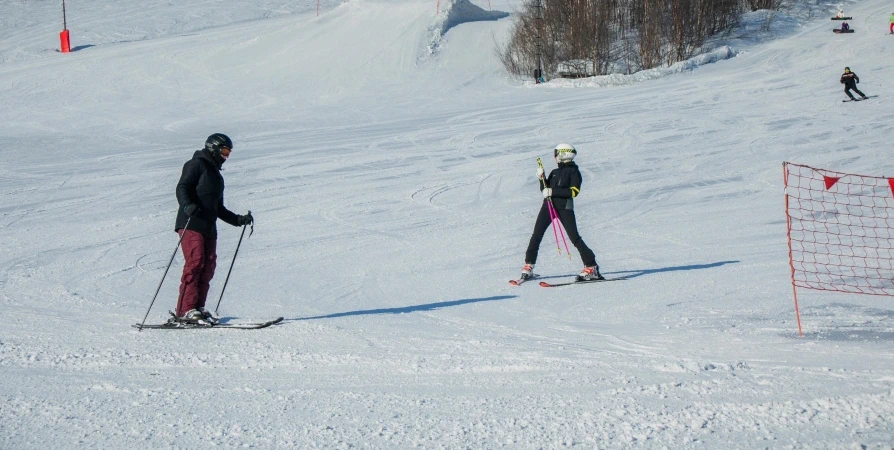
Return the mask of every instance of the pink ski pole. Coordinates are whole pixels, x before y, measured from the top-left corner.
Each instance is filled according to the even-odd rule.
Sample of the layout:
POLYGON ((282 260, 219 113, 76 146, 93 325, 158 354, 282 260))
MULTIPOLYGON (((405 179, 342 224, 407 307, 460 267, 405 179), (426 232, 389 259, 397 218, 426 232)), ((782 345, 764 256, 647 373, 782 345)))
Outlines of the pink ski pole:
MULTIPOLYGON (((556 243, 557 249, 558 254, 561 255, 561 247, 559 246, 556 221, 558 221, 557 215, 553 207, 550 199, 546 199, 547 205, 551 220, 551 226, 553 230, 556 243)), ((563 240, 564 242, 564 235, 563 240)))
MULTIPOLYGON (((570 261, 572 259, 569 248, 568 248, 561 222, 556 212, 552 203, 552 199, 548 198, 548 204, 551 212, 551 216, 554 218, 555 222, 554 224, 553 222, 554 234, 557 227, 562 238, 562 241, 566 249, 566 253, 570 261)), ((560 247, 558 250, 561 255, 560 247)), ((557 246, 558 248, 558 241, 557 246)))
MULTIPOLYGON (((557 231, 556 233, 555 221, 557 217, 556 213, 552 205, 551 199, 544 199, 547 201, 548 211, 550 215, 551 223, 557 248, 557 252, 561 255, 561 248, 559 245, 557 231)), ((545 181, 541 176, 540 180, 542 189, 546 187, 545 181)), ((537 162, 540 169, 543 169, 542 163, 540 158, 537 158, 537 162)))

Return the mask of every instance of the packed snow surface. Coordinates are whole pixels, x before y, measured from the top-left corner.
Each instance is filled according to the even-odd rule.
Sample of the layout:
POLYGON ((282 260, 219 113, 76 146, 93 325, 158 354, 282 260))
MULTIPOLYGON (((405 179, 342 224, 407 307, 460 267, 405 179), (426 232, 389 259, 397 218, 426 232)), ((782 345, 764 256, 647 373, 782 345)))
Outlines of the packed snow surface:
MULTIPOLYGON (((797 335, 788 261, 781 167, 783 160, 850 173, 894 177, 890 148, 893 138, 894 37, 888 35, 889 1, 867 0, 845 4, 856 34, 833 35, 825 4, 738 30, 697 59, 647 73, 537 84, 507 76, 494 52, 508 37, 518 2, 383 0, 325 1, 321 4, 280 0, 216 1, 66 2, 73 53, 57 52, 62 15, 57 1, 19 0, 0 2, 0 423, 0 449, 256 447, 260 448, 816 448, 891 449, 894 436, 894 299, 799 290, 803 338, 797 335), (242 230, 220 223, 218 266, 208 304, 231 323, 285 316, 284 323, 262 330, 137 331, 177 244, 174 188, 183 165, 214 131, 231 135, 236 145, 224 172, 228 208, 255 216, 254 234, 243 239, 223 298, 220 293, 242 230), (576 145, 584 183, 575 204, 579 227, 607 276, 627 276, 626 281, 549 289, 530 283, 513 288, 541 199, 535 174, 537 157, 552 169, 552 148, 561 141, 576 145), (845 65, 857 72, 870 101, 847 104, 838 79, 845 65)), ((547 232, 535 271, 550 282, 568 280, 583 267, 573 246, 570 259, 547 232)), ((147 321, 162 322, 176 302, 182 256, 177 254, 147 321)))

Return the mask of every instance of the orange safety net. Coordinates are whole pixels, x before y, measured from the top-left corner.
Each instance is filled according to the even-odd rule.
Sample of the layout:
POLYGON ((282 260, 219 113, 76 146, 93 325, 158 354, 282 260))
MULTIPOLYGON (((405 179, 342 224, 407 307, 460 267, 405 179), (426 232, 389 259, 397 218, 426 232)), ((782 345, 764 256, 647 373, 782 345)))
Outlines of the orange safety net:
POLYGON ((789 163, 784 163, 787 221, 789 229, 790 257, 793 286, 819 290, 878 295, 894 295, 894 179, 842 173, 789 163))

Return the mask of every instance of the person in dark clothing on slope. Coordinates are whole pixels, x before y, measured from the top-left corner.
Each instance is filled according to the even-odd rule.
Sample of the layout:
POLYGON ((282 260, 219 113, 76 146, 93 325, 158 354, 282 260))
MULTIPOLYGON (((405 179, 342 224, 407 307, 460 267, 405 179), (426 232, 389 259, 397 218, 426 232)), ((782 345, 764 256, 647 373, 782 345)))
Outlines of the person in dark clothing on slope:
POLYGON ((856 87, 856 84, 859 83, 859 77, 855 73, 851 71, 849 67, 845 67, 844 72, 840 79, 840 83, 845 85, 844 91, 851 100, 856 100, 854 96, 850 93, 851 89, 862 97, 862 99, 866 99, 868 97, 856 87))
POLYGON ((225 208, 223 199, 224 180, 221 174, 222 165, 232 153, 233 144, 229 137, 218 132, 207 137, 204 149, 196 151, 191 159, 184 164, 181 176, 176 188, 176 196, 179 206, 174 230, 181 235, 184 265, 176 310, 176 321, 204 325, 216 324, 216 319, 205 307, 209 287, 216 268, 217 218, 233 226, 250 225, 253 221, 251 214, 238 215, 225 208))
POLYGON ((593 251, 585 244, 577 229, 573 200, 580 192, 582 178, 578 167, 573 161, 577 153, 576 149, 570 144, 560 144, 554 148, 554 157, 558 165, 544 180, 544 170, 538 167, 537 172, 538 177, 541 181, 540 187, 544 200, 536 220, 534 228, 525 256, 525 264, 522 270, 522 279, 532 278, 538 254, 540 244, 546 231, 552 223, 549 210, 549 202, 551 202, 569 238, 578 251, 585 267, 578 276, 577 280, 599 280, 604 278, 600 273, 593 251))

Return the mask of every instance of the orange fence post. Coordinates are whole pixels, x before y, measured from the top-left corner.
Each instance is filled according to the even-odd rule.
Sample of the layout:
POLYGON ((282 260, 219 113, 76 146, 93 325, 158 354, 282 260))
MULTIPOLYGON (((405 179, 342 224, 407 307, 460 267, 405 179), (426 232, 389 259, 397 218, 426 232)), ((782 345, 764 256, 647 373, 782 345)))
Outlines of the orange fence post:
POLYGON ((60 49, 61 53, 66 53, 70 52, 70 37, 69 32, 67 29, 67 25, 65 5, 65 0, 62 1, 63 23, 63 29, 60 33, 60 49))
POLYGON ((788 253, 792 285, 795 313, 799 336, 803 336, 798 305, 795 278, 795 270, 793 262, 791 235, 791 218, 789 212, 789 196, 787 191, 788 183, 788 171, 787 164, 789 163, 783 162, 784 188, 784 197, 787 231, 788 253))
POLYGON ((70 52, 70 43, 69 30, 66 29, 60 32, 60 49, 61 53, 66 53, 70 52))

